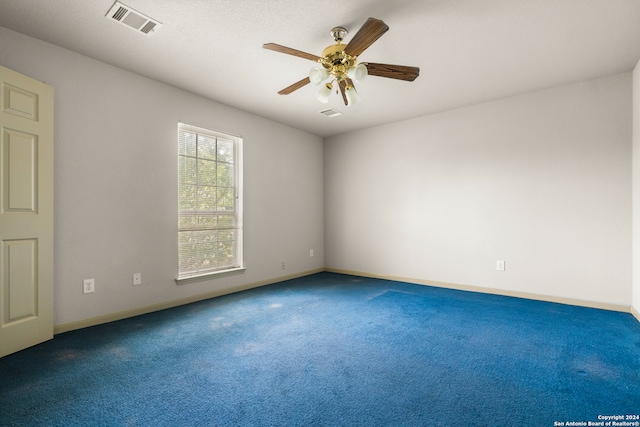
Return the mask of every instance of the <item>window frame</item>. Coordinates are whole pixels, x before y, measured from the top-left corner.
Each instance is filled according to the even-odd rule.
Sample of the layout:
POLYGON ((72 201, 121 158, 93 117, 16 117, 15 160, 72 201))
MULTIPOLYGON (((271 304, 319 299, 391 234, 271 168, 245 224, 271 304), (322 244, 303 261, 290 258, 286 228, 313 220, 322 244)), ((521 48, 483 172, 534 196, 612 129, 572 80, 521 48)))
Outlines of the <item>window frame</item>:
MULTIPOLYGON (((178 239, 176 283, 180 285, 196 281, 206 280, 244 272, 246 268, 244 265, 243 254, 243 174, 242 170, 243 138, 240 136, 216 130, 204 128, 179 122, 177 135, 178 161, 178 202, 177 235, 178 239), (223 215, 229 215, 230 211, 220 211, 216 209, 209 211, 199 211, 197 205, 194 210, 181 210, 180 197, 183 183, 181 174, 183 158, 187 155, 182 153, 180 145, 182 132, 196 133, 196 139, 200 135, 209 138, 215 138, 217 145, 218 138, 233 142, 233 155, 234 203, 233 215, 236 223, 232 228, 235 232, 233 261, 232 265, 211 269, 199 269, 182 272, 180 263, 181 253, 180 241, 182 232, 196 231, 200 232, 207 227, 181 228, 181 219, 186 213, 198 217, 197 212, 206 212, 206 216, 218 218, 223 215)), ((212 159, 200 156, 196 148, 195 156, 188 156, 195 160, 197 177, 197 170, 198 160, 210 160, 212 159)), ((208 185, 200 184, 196 177, 195 192, 208 185)), ((220 163, 216 146, 216 170, 220 163)), ((217 184, 218 175, 216 171, 216 189, 220 188, 217 184)), ((213 233, 220 229, 209 228, 213 233)))

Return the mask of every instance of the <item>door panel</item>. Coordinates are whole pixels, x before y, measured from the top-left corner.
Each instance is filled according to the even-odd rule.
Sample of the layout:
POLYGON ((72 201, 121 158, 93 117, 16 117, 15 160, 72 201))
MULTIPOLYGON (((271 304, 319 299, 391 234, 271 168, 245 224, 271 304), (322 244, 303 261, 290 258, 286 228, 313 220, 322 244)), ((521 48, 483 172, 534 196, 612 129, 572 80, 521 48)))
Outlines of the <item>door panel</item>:
POLYGON ((40 343, 53 337, 53 88, 47 85, 0 66, 0 157, 0 266, 2 270, 0 276, 0 357, 40 343))
POLYGON ((8 129, 4 129, 5 153, 5 167, 7 171, 7 177, 4 190, 7 199, 4 205, 7 211, 35 212, 35 208, 34 204, 37 199, 36 189, 37 171, 37 161, 36 154, 38 150, 36 136, 22 133, 8 129))
POLYGON ((38 242, 34 239, 27 240, 5 241, 3 251, 3 269, 7 274, 7 281, 8 285, 5 290, 4 300, 6 307, 3 326, 26 319, 37 317, 38 313, 37 288, 37 262, 36 258, 38 242))

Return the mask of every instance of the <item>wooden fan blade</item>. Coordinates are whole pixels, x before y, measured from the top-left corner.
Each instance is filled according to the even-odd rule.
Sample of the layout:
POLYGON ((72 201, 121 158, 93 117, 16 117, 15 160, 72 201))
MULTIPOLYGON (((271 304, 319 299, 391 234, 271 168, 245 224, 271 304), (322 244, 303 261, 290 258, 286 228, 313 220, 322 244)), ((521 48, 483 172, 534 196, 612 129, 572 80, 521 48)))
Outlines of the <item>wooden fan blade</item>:
POLYGON ((386 64, 370 63, 364 63, 367 69, 369 75, 384 77, 408 81, 414 81, 419 75, 420 68, 416 67, 386 64))
POLYGON ((385 33, 389 28, 383 21, 373 18, 369 18, 359 30, 348 44, 344 50, 349 55, 357 57, 363 52, 385 33))
POLYGON ((283 46, 273 43, 267 43, 262 45, 264 49, 266 49, 299 57, 313 61, 318 62, 322 60, 322 58, 318 56, 294 49, 283 46))
POLYGON ((310 81, 309 77, 305 77, 305 78, 285 88, 278 92, 278 94, 282 95, 286 95, 291 93, 300 88, 310 83, 310 81))
MULTIPOLYGON (((344 80, 340 80, 339 82, 339 86, 340 90, 345 106, 348 106, 348 100, 346 96, 346 92, 347 82, 344 80)), ((349 80, 350 84, 352 84, 349 78, 345 80, 349 80)))

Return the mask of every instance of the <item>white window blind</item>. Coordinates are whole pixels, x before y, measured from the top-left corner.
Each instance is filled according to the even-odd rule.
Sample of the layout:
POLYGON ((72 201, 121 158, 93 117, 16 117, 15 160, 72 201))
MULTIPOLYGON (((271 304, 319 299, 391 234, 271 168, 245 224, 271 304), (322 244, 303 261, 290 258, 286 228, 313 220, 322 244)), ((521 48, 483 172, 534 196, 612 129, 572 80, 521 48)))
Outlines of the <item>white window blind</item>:
POLYGON ((184 124, 179 124, 178 131, 179 183, 178 264, 178 279, 242 268, 242 238, 241 157, 241 138, 184 124))

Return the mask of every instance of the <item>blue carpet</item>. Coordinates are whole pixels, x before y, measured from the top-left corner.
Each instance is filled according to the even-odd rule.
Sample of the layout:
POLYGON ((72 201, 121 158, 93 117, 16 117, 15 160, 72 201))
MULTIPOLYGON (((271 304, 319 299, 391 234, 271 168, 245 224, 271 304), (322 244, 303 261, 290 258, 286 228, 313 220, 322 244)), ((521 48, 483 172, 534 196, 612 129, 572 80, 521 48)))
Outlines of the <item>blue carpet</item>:
POLYGON ((605 416, 640 415, 640 324, 629 314, 329 273, 323 273, 112 323, 58 335, 52 341, 0 359, 0 426, 535 426, 552 426, 564 423, 595 422, 605 416))

